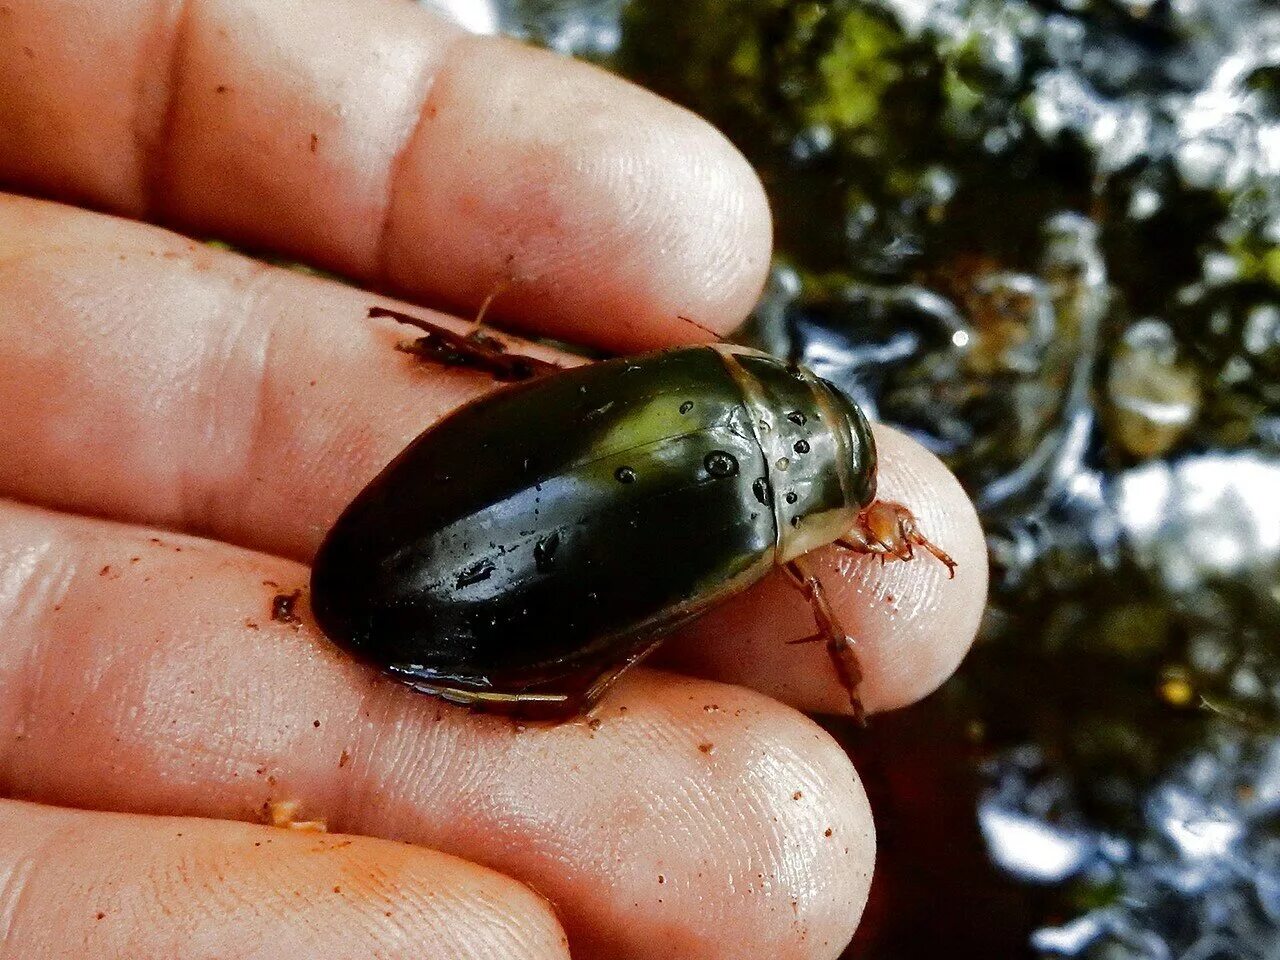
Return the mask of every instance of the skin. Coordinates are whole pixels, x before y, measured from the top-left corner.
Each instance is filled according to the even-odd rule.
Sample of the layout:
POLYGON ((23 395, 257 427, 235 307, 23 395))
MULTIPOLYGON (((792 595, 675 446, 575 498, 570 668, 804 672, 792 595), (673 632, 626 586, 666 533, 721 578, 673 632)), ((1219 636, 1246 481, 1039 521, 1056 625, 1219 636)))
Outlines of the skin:
MULTIPOLYGON (((409 3, 324 0, 119 0, 108 17, 90 0, 0 1, 0 291, 0 738, 0 958, 344 957, 833 958, 844 948, 864 903, 875 852, 870 810, 846 754, 796 709, 847 707, 821 645, 785 645, 814 631, 809 607, 778 573, 668 642, 659 668, 635 670, 608 695, 592 723, 519 727, 420 697, 340 655, 311 625, 304 594, 296 623, 271 620, 272 598, 306 583, 306 562, 341 507, 422 428, 494 384, 482 374, 428 367, 393 349, 405 329, 365 318, 369 307, 451 306, 466 316, 503 280, 492 315, 502 325, 624 352, 706 338, 677 316, 728 332, 756 298, 769 257, 769 214, 755 175, 720 136, 690 114, 594 69, 501 41, 465 37, 409 3), (340 271, 399 300, 276 268, 188 241, 207 234, 340 271), (329 826, 327 837, 262 826, 280 801, 329 826)), ((905 437, 880 429, 882 495, 911 505, 926 532, 960 563, 953 582, 938 563, 886 564, 825 549, 810 557, 840 618, 860 643, 870 710, 903 706, 931 692, 955 667, 972 639, 986 592, 985 550, 971 506, 945 468, 905 437)), ((468 324, 440 312, 432 320, 464 332, 468 324)))

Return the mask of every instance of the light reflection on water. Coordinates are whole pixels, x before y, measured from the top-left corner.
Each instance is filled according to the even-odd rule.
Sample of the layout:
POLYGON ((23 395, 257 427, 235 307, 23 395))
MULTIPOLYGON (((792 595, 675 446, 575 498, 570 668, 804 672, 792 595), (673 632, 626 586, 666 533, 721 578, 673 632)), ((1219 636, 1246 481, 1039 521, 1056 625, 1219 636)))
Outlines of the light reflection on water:
POLYGON ((1280 841, 1272 837, 1280 807, 1280 748, 1275 735, 1280 689, 1280 5, 1264 0, 844 0, 791 6, 766 0, 427 0, 474 30, 515 34, 628 71, 721 123, 766 175, 779 217, 780 258, 748 335, 774 353, 795 356, 847 389, 873 414, 910 432, 950 462, 982 508, 995 571, 991 622, 948 702, 986 734, 985 786, 974 812, 993 862, 1025 883, 1063 889, 1058 915, 1031 938, 1042 955, 1183 960, 1280 958, 1280 841), (821 102, 844 88, 793 52, 778 57, 776 87, 722 65, 767 61, 750 34, 754 15, 770 19, 776 42, 815 23, 836 25, 798 45, 858 73, 853 105, 821 102), (730 11, 739 47, 670 46, 670 61, 652 62, 636 32, 730 11), (855 23, 880 46, 838 47, 841 23, 855 23), (803 191, 814 191, 833 223, 813 221, 803 191), (1092 696, 1073 694, 1083 675, 1092 696))

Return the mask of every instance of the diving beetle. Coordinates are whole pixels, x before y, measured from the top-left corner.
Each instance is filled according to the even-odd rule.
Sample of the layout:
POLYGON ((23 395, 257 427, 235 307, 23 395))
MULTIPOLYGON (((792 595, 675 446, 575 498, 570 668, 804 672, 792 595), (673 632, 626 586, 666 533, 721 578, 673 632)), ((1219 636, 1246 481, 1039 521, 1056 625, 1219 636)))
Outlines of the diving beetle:
POLYGON ((922 534, 905 506, 875 500, 877 465, 874 437, 862 411, 845 393, 801 366, 725 343, 683 347, 566 368, 507 353, 501 340, 475 332, 465 337, 404 314, 375 307, 370 313, 414 324, 426 334, 407 349, 440 363, 478 366, 512 382, 456 410, 417 437, 348 505, 322 543, 313 565, 311 603, 317 623, 334 642, 418 690, 460 704, 535 717, 566 717, 589 709, 622 673, 652 651, 671 630, 782 565, 812 606, 818 631, 810 640, 824 641, 857 715, 860 669, 854 642, 838 624, 817 578, 804 567, 803 555, 828 543, 887 559, 910 559, 920 546, 954 571, 954 562, 922 534))

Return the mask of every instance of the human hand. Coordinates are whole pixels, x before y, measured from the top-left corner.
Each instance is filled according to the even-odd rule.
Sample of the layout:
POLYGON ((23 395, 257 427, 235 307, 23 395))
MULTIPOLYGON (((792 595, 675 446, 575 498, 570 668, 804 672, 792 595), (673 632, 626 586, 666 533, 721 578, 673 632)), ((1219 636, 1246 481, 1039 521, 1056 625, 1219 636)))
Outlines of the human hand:
MULTIPOLYGON (((194 243, 139 219, 304 261, 466 316, 502 281, 501 324, 622 352, 697 338, 680 316, 729 332, 756 298, 770 256, 768 208, 754 174, 723 139, 695 117, 597 70, 503 41, 467 37, 409 3, 319 0, 0 0, 0 186, 126 217, 0 194, 0 412, 0 727, 0 886, 0 956, 28 958, 466 957, 471 958, 816 958, 837 956, 855 927, 873 867, 872 818, 850 761, 824 732, 790 707, 837 711, 847 703, 820 647, 785 645, 814 629, 806 603, 775 575, 670 640, 659 662, 682 673, 637 668, 616 686, 588 722, 520 727, 415 694, 339 653, 312 627, 303 598, 298 621, 272 617, 272 598, 307 584, 306 562, 342 506, 416 433, 494 384, 481 374, 427 367, 392 348, 405 334, 366 310, 394 300, 194 243), (328 825, 327 836, 244 824, 293 810, 328 825)), ((880 429, 882 493, 909 504, 960 565, 953 582, 938 563, 888 564, 821 551, 814 560, 845 622, 860 640, 870 710, 906 705, 932 690, 955 667, 975 632, 985 593, 986 556, 972 508, 947 470, 910 440, 880 429)))

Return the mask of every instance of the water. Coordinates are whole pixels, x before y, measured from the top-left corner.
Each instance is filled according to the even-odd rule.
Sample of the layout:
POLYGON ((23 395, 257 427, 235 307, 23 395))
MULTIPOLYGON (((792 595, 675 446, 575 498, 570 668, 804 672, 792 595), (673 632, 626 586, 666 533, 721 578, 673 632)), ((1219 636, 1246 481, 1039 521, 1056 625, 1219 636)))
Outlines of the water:
POLYGON ((707 116, 733 139, 759 170, 773 199, 779 250, 767 292, 743 337, 843 385, 872 415, 907 430, 949 462, 979 505, 991 546, 994 599, 975 653, 941 695, 862 734, 833 723, 859 761, 882 824, 882 864, 856 953, 859 957, 1016 956, 1198 960, 1280 957, 1280 739, 1280 75, 1280 3, 1252 0, 685 0, 455 3, 475 29, 507 32, 606 64, 707 116))

